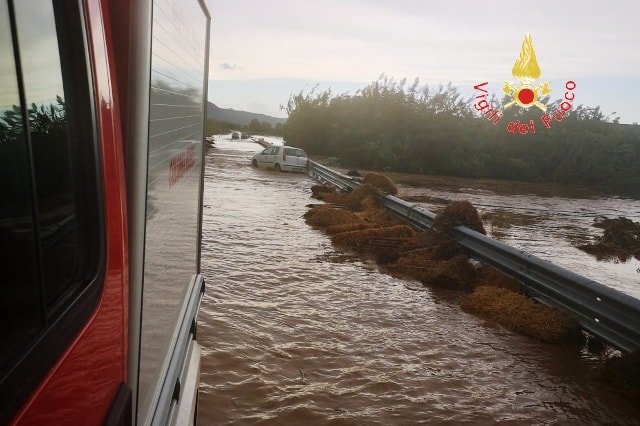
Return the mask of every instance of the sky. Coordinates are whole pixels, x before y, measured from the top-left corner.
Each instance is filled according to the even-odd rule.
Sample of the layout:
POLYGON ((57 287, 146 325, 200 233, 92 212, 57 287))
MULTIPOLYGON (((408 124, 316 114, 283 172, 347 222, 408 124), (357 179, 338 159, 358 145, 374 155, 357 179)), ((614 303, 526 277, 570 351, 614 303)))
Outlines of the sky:
POLYGON ((485 82, 490 93, 499 95, 504 80, 517 82, 512 75, 512 68, 519 55, 525 34, 530 32, 541 73, 538 83, 551 80, 551 100, 562 98, 566 81, 576 82, 574 105, 599 106, 605 114, 620 118, 621 123, 640 122, 640 3, 626 0, 544 1, 449 0, 440 2, 413 0, 325 0, 321 1, 281 0, 264 1, 250 0, 208 0, 212 15, 212 33, 209 70, 209 100, 220 107, 286 117, 280 105, 286 105, 290 95, 331 88, 334 94, 355 93, 383 75, 396 80, 419 78, 421 85, 454 84, 466 98, 474 94, 473 86, 485 82))

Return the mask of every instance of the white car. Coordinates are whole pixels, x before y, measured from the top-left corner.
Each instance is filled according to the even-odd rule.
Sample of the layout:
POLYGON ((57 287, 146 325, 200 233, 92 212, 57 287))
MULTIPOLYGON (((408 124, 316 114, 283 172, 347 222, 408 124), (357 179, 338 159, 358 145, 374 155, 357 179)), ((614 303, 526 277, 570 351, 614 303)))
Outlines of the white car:
POLYGON ((277 171, 296 171, 303 172, 307 170, 309 158, 303 149, 287 146, 271 146, 266 148, 252 157, 252 166, 277 171))

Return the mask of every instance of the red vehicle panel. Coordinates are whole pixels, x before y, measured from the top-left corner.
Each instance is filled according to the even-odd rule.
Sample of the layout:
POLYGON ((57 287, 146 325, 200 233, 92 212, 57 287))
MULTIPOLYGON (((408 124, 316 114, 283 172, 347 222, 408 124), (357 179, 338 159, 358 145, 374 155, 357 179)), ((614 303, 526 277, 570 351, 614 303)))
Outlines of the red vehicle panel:
POLYGON ((15 419, 15 424, 75 424, 102 424, 121 382, 126 380, 127 325, 128 319, 128 288, 126 207, 123 152, 118 99, 114 91, 115 71, 112 46, 108 42, 111 37, 106 4, 97 0, 88 0, 87 5, 87 16, 94 74, 95 90, 98 101, 97 119, 103 171, 105 217, 107 233, 107 251, 103 293, 94 314, 46 379, 34 393, 15 419))
POLYGON ((195 422, 200 352, 195 336, 197 314, 204 287, 199 265, 202 206, 204 135, 210 15, 203 0, 186 0, 175 6, 166 0, 84 0, 77 2, 30 0, 0 0, 0 53, 5 59, 0 68, 15 72, 7 75, 8 89, 0 94, 0 178, 8 182, 0 196, 8 207, 0 208, 0 269, 7 271, 0 284, 0 325, 8 324, 0 334, 0 343, 9 349, 0 354, 0 424, 31 425, 78 425, 195 422), (185 45, 185 35, 196 45, 179 58, 166 44, 185 45), (190 75, 191 82, 168 76, 173 74, 190 75), (192 112, 187 120, 179 115, 188 108, 192 112), (176 235, 181 245, 170 246, 176 235), (154 209, 161 209, 164 215, 153 215, 154 209), (162 64, 152 61, 152 51, 162 64), (193 61, 184 66, 185 55, 193 61), (171 274, 158 273, 166 267, 171 274))

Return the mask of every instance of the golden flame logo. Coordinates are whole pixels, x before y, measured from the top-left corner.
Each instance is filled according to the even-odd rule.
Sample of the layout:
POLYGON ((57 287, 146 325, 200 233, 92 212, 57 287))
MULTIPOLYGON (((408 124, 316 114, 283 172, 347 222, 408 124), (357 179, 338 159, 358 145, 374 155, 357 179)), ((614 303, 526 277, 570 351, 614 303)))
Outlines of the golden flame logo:
POLYGON ((524 83, 529 83, 529 84, 538 79, 541 73, 536 57, 535 52, 530 34, 526 34, 522 46, 519 58, 515 63, 512 70, 512 74, 514 78, 524 83))
POLYGON ((512 97, 512 101, 508 103, 504 106, 505 109, 515 104, 525 108, 536 106, 545 112, 548 107, 538 100, 540 96, 546 95, 551 92, 550 84, 549 80, 534 87, 533 83, 539 78, 541 73, 533 46, 531 35, 526 33, 519 56, 513 67, 512 72, 513 77, 521 83, 516 87, 513 82, 507 81, 504 82, 503 92, 512 97))

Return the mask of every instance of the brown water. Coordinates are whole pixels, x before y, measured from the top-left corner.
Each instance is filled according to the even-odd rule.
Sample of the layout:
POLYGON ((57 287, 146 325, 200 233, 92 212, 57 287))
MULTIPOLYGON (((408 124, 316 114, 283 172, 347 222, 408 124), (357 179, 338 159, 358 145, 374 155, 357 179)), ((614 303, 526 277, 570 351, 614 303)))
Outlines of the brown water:
POLYGON ((640 407, 595 379, 601 361, 598 356, 578 347, 545 345, 512 333, 460 311, 454 293, 436 293, 380 273, 375 265, 355 259, 333 249, 327 236, 307 226, 301 217, 311 202, 310 187, 316 183, 305 175, 262 171, 250 167, 249 157, 261 147, 247 142, 218 141, 207 157, 202 268, 208 285, 199 318, 198 339, 203 348, 199 410, 199 425, 258 424, 283 425, 311 425, 516 424, 566 424, 573 425, 640 424, 640 407))

